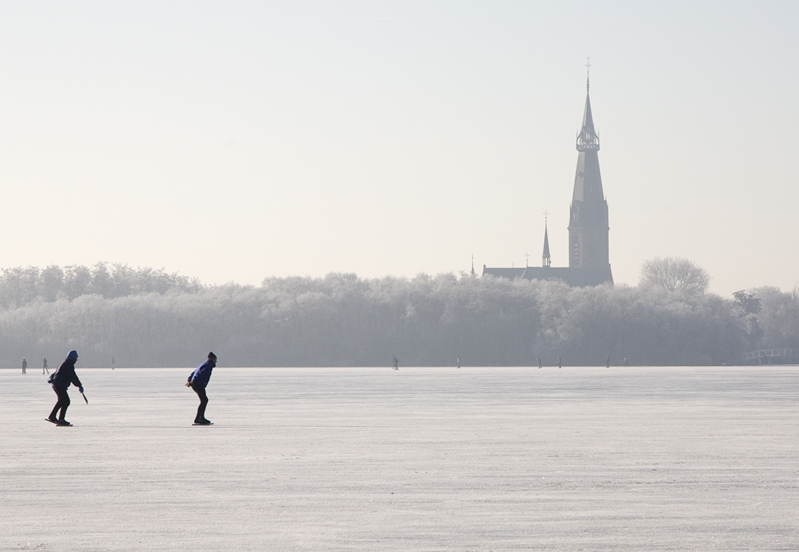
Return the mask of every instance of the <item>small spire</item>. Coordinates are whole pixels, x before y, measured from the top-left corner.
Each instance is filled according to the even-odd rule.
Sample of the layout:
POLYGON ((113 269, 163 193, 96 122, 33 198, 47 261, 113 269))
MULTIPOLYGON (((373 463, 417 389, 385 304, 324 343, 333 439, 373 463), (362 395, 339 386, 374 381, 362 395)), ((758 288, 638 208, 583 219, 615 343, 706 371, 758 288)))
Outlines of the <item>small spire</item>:
POLYGON ((551 267, 551 262, 550 251, 548 237, 548 228, 546 216, 548 215, 548 212, 545 212, 545 229, 544 244, 542 258, 542 267, 551 267))
POLYGON ((471 258, 471 276, 473 277, 475 276, 474 261, 474 257, 472 253, 471 258))

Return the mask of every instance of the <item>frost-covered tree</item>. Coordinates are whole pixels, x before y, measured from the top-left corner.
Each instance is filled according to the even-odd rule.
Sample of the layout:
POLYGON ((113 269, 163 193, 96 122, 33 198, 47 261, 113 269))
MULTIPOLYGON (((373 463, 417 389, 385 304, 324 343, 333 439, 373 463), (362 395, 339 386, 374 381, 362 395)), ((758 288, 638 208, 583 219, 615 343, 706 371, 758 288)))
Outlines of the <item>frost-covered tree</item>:
POLYGON ((743 313, 742 316, 746 323, 746 329, 749 339, 750 348, 757 348, 763 335, 763 332, 759 322, 758 315, 762 309, 762 305, 760 299, 753 293, 747 293, 744 289, 733 293, 733 296, 737 305, 743 313))
POLYGON ((711 278, 706 271, 692 262, 686 259, 671 257, 657 257, 643 263, 641 270, 639 285, 645 288, 652 287, 665 289, 671 292, 679 292, 693 294, 703 294, 707 289, 711 278))
POLYGON ((791 348, 799 350, 799 285, 786 293, 774 287, 762 287, 752 291, 761 299, 762 308, 759 315, 760 327, 762 331, 762 343, 764 348, 791 348))
MULTIPOLYGON (((191 366, 199 351, 215 350, 228 366, 387 366, 393 354, 405 365, 430 366, 453 365, 458 356, 464 365, 532 365, 539 355, 545 364, 553 364, 560 355, 565 365, 603 365, 609 355, 613 363, 627 357, 635 364, 707 364, 738 361, 747 346, 744 320, 738 303, 711 294, 691 295, 644 287, 610 286, 572 288, 560 282, 461 277, 450 274, 404 278, 361 279, 352 274, 330 274, 322 278, 269 278, 260 286, 200 286, 196 281, 151 270, 114 266, 104 271, 102 266, 80 271, 72 267, 64 272, 60 290, 58 270, 48 268, 53 285, 31 285, 42 273, 23 269, 0 272, 0 366, 16 366, 21 356, 56 358, 73 348, 80 349, 82 366, 105 366, 114 355, 118 366, 191 366), (81 282, 88 281, 87 292, 73 298, 77 286, 65 285, 77 274, 81 282)), ((799 340, 799 291, 789 295, 769 289, 753 291, 762 301, 761 319, 766 336, 778 347, 799 340)))

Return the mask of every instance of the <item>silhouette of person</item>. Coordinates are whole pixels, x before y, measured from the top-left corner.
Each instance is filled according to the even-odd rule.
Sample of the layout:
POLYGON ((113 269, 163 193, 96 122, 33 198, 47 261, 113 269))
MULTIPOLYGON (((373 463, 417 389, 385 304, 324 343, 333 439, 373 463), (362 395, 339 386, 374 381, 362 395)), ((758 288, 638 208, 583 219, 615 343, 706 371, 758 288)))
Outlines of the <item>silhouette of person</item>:
POLYGON ((538 368, 541 369, 542 367, 542 362, 540 356, 538 356, 537 359, 538 364, 538 368))
POLYGON ((461 362, 459 357, 456 357, 456 361, 457 367, 459 370, 461 366, 461 362))
POLYGON ((560 354, 558 357, 558 368, 561 369, 562 367, 562 360, 560 354))
POLYGON ((78 358, 78 353, 74 350, 69 353, 67 357, 48 379, 52 386, 58 398, 57 402, 47 420, 61 426, 70 426, 71 424, 65 420, 65 414, 70 404, 70 400, 68 395, 67 390, 70 385, 74 385, 78 387, 80 392, 83 393, 83 387, 75 372, 75 364, 78 358), (60 416, 56 416, 60 409, 60 416))
POLYGON ((606 360, 606 368, 609 368, 610 364, 610 357, 608 356, 606 360))
POLYGON ((625 357, 623 361, 624 362, 624 366, 627 367, 629 366, 628 361, 629 360, 625 357))
POLYGON ((23 357, 22 362, 22 374, 26 374, 27 365, 27 361, 25 357, 23 357))
POLYGON ((213 369, 216 365, 217 356, 212 352, 208 353, 207 360, 191 373, 185 385, 192 388, 198 396, 200 401, 194 423, 196 425, 211 425, 211 422, 205 418, 205 411, 207 406, 208 400, 206 392, 206 388, 209 382, 213 369))
POLYGON ((43 360, 43 370, 42 374, 44 375, 45 373, 49 374, 48 363, 47 365, 47 360, 45 357, 43 360))
POLYGON ((112 357, 111 362, 112 366, 112 370, 114 370, 115 366, 115 360, 113 356, 112 357))
POLYGON ((398 366, 399 361, 398 360, 395 356, 392 355, 392 362, 394 371, 399 369, 398 366))

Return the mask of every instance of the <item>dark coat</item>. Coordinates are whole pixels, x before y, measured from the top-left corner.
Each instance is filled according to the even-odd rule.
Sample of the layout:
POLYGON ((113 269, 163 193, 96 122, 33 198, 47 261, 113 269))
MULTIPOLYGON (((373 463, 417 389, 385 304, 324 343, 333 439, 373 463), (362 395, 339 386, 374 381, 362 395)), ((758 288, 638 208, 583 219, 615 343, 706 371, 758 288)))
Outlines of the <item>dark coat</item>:
POLYGON ((204 388, 208 385, 215 363, 213 360, 209 359, 201 365, 189 376, 188 381, 193 387, 199 387, 204 388))
POLYGON ((67 389, 71 383, 72 384, 80 388, 82 385, 75 372, 75 364, 76 360, 68 357, 61 364, 51 376, 48 381, 55 387, 62 389, 67 389))

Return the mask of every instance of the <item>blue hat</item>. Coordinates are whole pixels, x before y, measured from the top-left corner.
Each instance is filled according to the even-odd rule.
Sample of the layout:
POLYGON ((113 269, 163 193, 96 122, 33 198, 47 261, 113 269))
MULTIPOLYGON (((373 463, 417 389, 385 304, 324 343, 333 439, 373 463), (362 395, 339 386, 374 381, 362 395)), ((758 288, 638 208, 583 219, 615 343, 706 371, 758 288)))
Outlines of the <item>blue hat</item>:
POLYGON ((78 355, 77 351, 73 350, 69 352, 68 357, 69 358, 78 359, 78 355))

